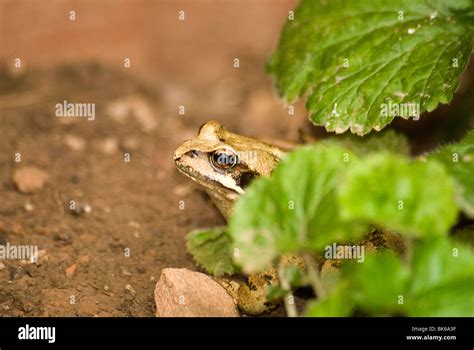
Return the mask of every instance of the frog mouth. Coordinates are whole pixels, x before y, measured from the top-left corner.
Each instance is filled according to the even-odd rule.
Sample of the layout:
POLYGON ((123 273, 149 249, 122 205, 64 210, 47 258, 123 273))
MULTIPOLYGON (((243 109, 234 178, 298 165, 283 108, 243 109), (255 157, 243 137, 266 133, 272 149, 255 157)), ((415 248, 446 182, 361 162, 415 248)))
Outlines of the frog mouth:
POLYGON ((222 178, 218 179, 213 176, 204 175, 195 170, 191 167, 186 167, 184 168, 178 167, 178 171, 185 175, 194 181, 207 189, 212 191, 216 189, 216 187, 224 191, 228 191, 234 193, 236 193, 240 195, 245 193, 245 191, 237 185, 233 179, 222 174, 218 174, 217 176, 222 178))

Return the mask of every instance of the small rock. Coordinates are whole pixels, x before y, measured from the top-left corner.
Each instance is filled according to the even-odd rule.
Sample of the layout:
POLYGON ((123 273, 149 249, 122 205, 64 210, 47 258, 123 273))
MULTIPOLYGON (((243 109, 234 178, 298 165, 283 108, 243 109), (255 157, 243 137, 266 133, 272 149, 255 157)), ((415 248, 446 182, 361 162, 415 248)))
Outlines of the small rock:
POLYGON ((187 185, 178 185, 174 187, 173 192, 176 196, 183 197, 188 195, 193 191, 193 187, 189 185, 185 184, 187 185))
POLYGON ((48 174, 44 171, 35 167, 27 166, 26 167, 18 168, 14 170, 13 177, 13 181, 16 186, 20 192, 25 193, 32 193, 41 190, 44 186, 48 179, 48 174))
POLYGON ((104 285, 103 288, 104 291, 109 291, 110 289, 111 288, 107 285, 104 285))
POLYGON ((73 135, 70 134, 65 136, 63 140, 66 145, 71 149, 75 151, 81 151, 85 148, 86 144, 86 142, 83 138, 73 135))
POLYGON ((119 100, 114 101, 107 106, 107 115, 116 122, 123 123, 127 117, 130 113, 130 108, 128 104, 126 99, 117 99, 119 100))
POLYGON ((119 143, 117 138, 113 137, 107 137, 97 143, 97 147, 103 154, 107 155, 111 155, 117 152, 119 147, 119 143))
POLYGON ((125 290, 129 292, 130 294, 134 296, 136 293, 135 289, 129 284, 128 284, 125 286, 125 290))
POLYGON ((34 205, 29 202, 26 202, 24 205, 25 210, 29 212, 33 211, 35 207, 34 206, 34 205))
POLYGON ((21 266, 25 266, 32 263, 30 260, 22 259, 19 261, 19 263, 21 266))
POLYGON ((3 262, 0 262, 0 271, 5 269, 6 266, 5 265, 3 262))
POLYGON ((82 206, 82 211, 86 214, 87 214, 91 213, 92 209, 92 207, 88 204, 87 203, 82 206))
POLYGON ((210 277, 204 274, 186 269, 181 269, 167 268, 162 270, 161 279, 157 282, 155 290, 156 316, 159 317, 238 317, 239 315, 235 304, 231 296, 227 293, 225 289, 210 277))
POLYGON ((73 277, 75 273, 77 268, 77 264, 72 264, 72 265, 67 268, 66 268, 65 272, 67 277, 70 278, 72 278, 73 277))
POLYGON ((92 208, 90 204, 83 202, 74 202, 74 205, 70 205, 72 204, 70 203, 66 206, 72 214, 77 216, 81 216, 92 213, 92 208))
POLYGON ((129 221, 128 224, 129 226, 137 229, 141 228, 141 224, 137 222, 132 220, 133 221, 129 221))
POLYGON ((130 276, 133 274, 130 271, 125 268, 125 267, 122 266, 120 267, 122 275, 126 276, 130 276))

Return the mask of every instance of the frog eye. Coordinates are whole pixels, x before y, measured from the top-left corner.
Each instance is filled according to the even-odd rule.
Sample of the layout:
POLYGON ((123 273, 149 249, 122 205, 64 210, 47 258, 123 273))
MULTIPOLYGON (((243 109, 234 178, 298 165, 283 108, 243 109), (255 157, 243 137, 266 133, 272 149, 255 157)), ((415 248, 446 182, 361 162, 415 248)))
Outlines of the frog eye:
POLYGON ((210 156, 210 163, 216 170, 221 171, 227 171, 233 168, 238 162, 238 155, 234 152, 230 150, 226 149, 218 149, 213 152, 210 156))

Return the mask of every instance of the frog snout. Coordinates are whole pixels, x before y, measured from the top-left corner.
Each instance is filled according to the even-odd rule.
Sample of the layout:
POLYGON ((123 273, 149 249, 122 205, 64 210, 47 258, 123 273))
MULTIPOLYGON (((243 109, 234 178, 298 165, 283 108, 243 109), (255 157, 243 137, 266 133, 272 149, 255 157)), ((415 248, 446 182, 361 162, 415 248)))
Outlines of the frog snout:
POLYGON ((190 150, 183 152, 176 150, 174 153, 173 158, 175 162, 180 160, 182 157, 184 155, 190 158, 196 158, 199 156, 199 152, 195 150, 190 150))
POLYGON ((180 150, 176 150, 173 155, 173 159, 175 162, 179 160, 182 157, 182 153, 180 152, 178 151, 180 150))
POLYGON ((190 140, 186 140, 188 141, 185 141, 174 151, 173 156, 173 160, 176 162, 180 160, 186 153, 190 148, 190 144, 193 142, 190 140))
POLYGON ((184 141, 175 151, 173 155, 173 159, 176 163, 178 161, 185 156, 192 158, 194 158, 198 156, 198 151, 196 150, 197 146, 194 140, 188 140, 188 141, 184 141))

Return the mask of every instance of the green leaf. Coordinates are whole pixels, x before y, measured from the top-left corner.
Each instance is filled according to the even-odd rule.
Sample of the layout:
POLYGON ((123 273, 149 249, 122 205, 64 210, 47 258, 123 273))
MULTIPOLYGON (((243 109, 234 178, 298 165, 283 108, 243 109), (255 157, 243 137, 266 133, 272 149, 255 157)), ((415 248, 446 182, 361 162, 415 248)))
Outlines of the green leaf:
POLYGON ((288 292, 279 285, 269 285, 267 288, 267 294, 266 296, 269 301, 272 301, 280 299, 284 297, 288 292))
POLYGON ((300 251, 319 251, 326 245, 337 241, 354 240, 361 237, 367 227, 355 221, 345 222, 340 219, 340 209, 336 199, 335 189, 340 183, 340 170, 348 166, 350 162, 346 161, 356 156, 339 147, 329 148, 319 145, 314 145, 301 148, 290 154, 278 165, 271 178, 256 179, 237 203, 229 225, 229 231, 236 246, 239 250, 239 256, 234 259, 247 273, 261 271, 276 258, 286 252, 296 253, 300 251))
POLYGON ((403 134, 398 134, 392 130, 386 130, 379 133, 371 134, 363 138, 352 134, 348 134, 333 136, 327 138, 320 141, 321 144, 331 147, 335 145, 349 150, 359 156, 363 156, 371 152, 383 151, 390 152, 406 156, 410 156, 410 149, 408 141, 403 134))
POLYGON ((348 316, 352 314, 354 307, 354 303, 352 298, 348 298, 347 291, 350 287, 341 284, 335 291, 328 296, 322 300, 314 300, 308 303, 305 315, 311 317, 341 317, 348 316))
POLYGON ((434 317, 443 316, 447 317, 474 316, 474 252, 468 248, 442 237, 428 242, 419 242, 413 246, 413 257, 411 263, 404 263, 389 252, 367 256, 364 263, 354 263, 344 265, 341 270, 341 282, 325 299, 316 301, 311 304, 308 311, 308 316, 343 316, 351 314, 355 308, 371 315, 401 315, 420 317, 434 317))
POLYGON ((405 303, 405 313, 410 316, 442 317, 457 316, 474 316, 474 254, 472 250, 459 243, 438 239, 438 240, 421 243, 415 246, 412 267, 411 283, 405 303))
POLYGON ((363 263, 348 264, 342 268, 342 279, 347 280, 351 287, 351 299, 365 311, 371 314, 397 314, 402 308, 398 301, 398 297, 404 294, 406 290, 409 276, 409 272, 407 268, 403 266, 398 258, 392 252, 385 252, 376 256, 372 255, 368 255, 363 263))
POLYGON ((300 287, 304 286, 309 285, 309 282, 303 272, 301 267, 292 265, 289 265, 284 267, 283 274, 284 277, 291 287, 300 287))
POLYGON ((457 185, 457 196, 456 198, 459 205, 469 217, 474 218, 474 131, 470 131, 459 143, 450 144, 440 148, 440 149, 428 156, 429 159, 435 159, 442 163, 455 180, 457 185))
POLYGON ((302 0, 295 12, 293 20, 289 20, 284 29, 276 52, 269 61, 268 71, 275 79, 278 92, 289 103, 300 97, 307 96, 307 107, 313 124, 324 126, 328 130, 341 133, 348 129, 362 136, 373 129, 380 130, 387 125, 397 116, 405 118, 419 117, 419 113, 433 110, 441 103, 447 103, 451 101, 459 83, 459 78, 466 66, 473 47, 473 6, 471 0, 433 0, 429 1, 399 0, 369 0, 354 1, 338 0, 324 1, 302 0))
POLYGON ((470 273, 467 277, 469 279, 458 279, 449 283, 437 285, 436 287, 419 294, 410 299, 404 301, 410 304, 405 309, 406 316, 421 317, 474 317, 474 289, 469 281, 473 281, 474 274, 470 273))
POLYGON ((231 240, 226 231, 226 228, 221 227, 217 228, 191 232, 186 238, 187 242, 187 250, 193 257, 197 264, 204 268, 209 273, 215 276, 221 276, 225 274, 231 275, 239 271, 238 270, 233 263, 232 257, 231 240))
POLYGON ((406 235, 421 236, 446 235, 448 230, 455 221, 457 216, 457 207, 454 201, 454 183, 441 164, 435 161, 424 162, 418 161, 411 161, 402 157, 386 153, 370 154, 361 161, 355 161, 348 171, 346 179, 338 188, 338 194, 342 210, 341 215, 347 219, 364 219, 383 226, 406 235))

